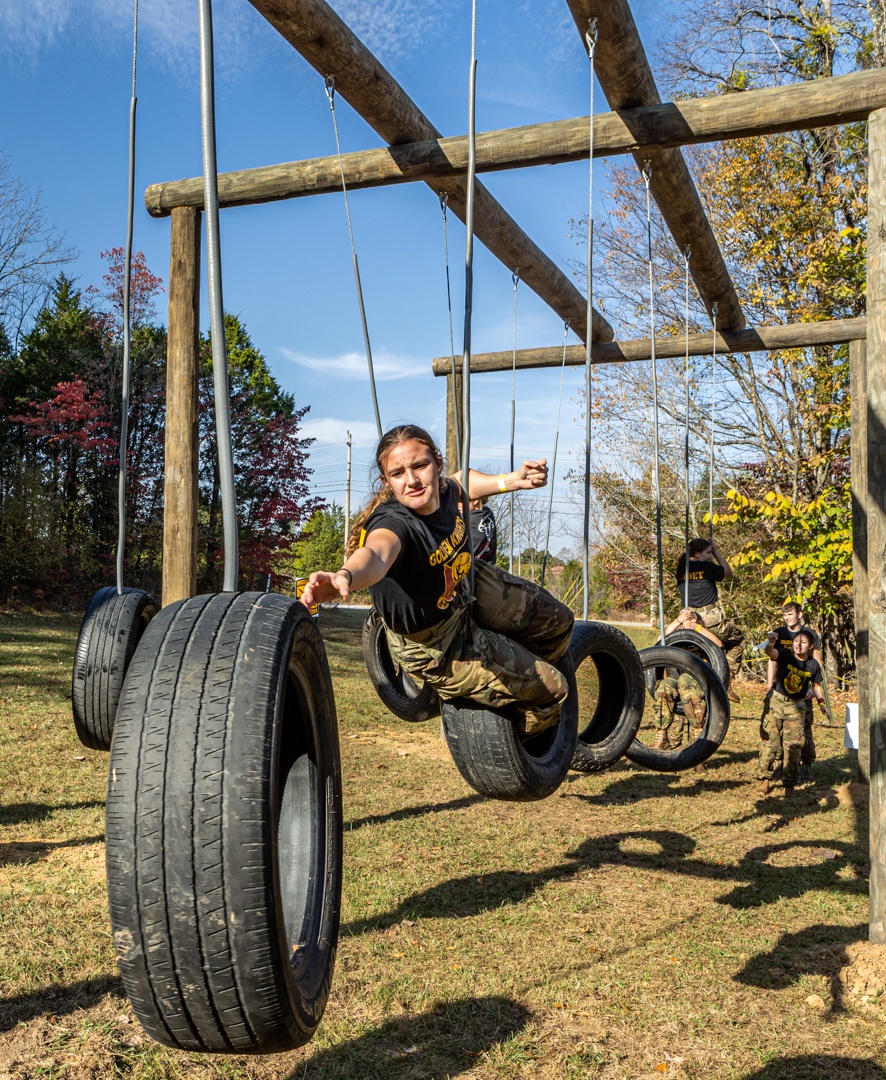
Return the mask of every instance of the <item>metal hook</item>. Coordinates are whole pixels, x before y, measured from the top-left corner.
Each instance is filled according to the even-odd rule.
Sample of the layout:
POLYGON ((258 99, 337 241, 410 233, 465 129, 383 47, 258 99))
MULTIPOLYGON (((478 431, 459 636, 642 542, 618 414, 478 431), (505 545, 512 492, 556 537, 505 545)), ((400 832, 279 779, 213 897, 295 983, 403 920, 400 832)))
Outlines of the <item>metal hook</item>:
POLYGON ((684 259, 687 267, 691 257, 691 245, 687 245, 684 252, 684 259))
POLYGON ((652 166, 651 161, 647 159, 644 163, 641 174, 646 185, 648 187, 651 179, 652 171, 652 166))
POLYGON ((515 291, 520 280, 519 273, 519 267, 516 267, 512 274, 512 279, 515 291))
POLYGON ((335 85, 334 78, 331 74, 326 76, 325 83, 325 91, 332 108, 335 91, 335 85))
POLYGON ((596 18, 589 19, 589 28, 585 35, 585 39, 590 58, 593 58, 594 51, 598 37, 598 31, 596 18))

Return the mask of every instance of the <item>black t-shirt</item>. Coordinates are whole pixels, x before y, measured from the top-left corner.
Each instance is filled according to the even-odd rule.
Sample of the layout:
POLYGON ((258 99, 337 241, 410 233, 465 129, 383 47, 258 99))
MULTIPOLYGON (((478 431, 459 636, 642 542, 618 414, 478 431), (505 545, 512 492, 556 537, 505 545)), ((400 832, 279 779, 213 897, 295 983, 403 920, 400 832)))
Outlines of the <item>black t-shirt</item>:
POLYGON ((774 689, 794 701, 804 698, 812 683, 821 682, 821 671, 819 663, 811 655, 801 662, 791 651, 776 644, 777 653, 774 689))
POLYGON ((454 604, 461 605, 467 602, 466 586, 458 587, 467 577, 472 564, 472 557, 463 520, 458 510, 460 487, 451 479, 441 493, 439 509, 428 515, 420 515, 392 499, 382 504, 370 515, 364 527, 367 535, 377 528, 389 529, 401 541, 401 551, 385 577, 369 588, 373 603, 387 626, 396 633, 407 635, 423 630, 447 618, 454 604))
POLYGON ((807 626, 803 625, 795 630, 790 630, 786 625, 782 625, 773 631, 778 637, 776 645, 790 652, 794 637, 801 629, 806 632, 812 635, 813 643, 813 649, 819 649, 821 646, 821 640, 819 635, 813 630, 807 626))
POLYGON ((496 560, 497 550, 497 533, 495 517, 490 507, 484 506, 477 510, 471 510, 470 519, 471 541, 475 558, 494 564, 496 560))
POLYGON ((718 562, 706 560, 689 560, 689 570, 688 601, 684 599, 685 589, 685 582, 678 578, 678 593, 681 603, 690 608, 703 607, 717 603, 718 597, 717 583, 725 578, 725 570, 718 562))

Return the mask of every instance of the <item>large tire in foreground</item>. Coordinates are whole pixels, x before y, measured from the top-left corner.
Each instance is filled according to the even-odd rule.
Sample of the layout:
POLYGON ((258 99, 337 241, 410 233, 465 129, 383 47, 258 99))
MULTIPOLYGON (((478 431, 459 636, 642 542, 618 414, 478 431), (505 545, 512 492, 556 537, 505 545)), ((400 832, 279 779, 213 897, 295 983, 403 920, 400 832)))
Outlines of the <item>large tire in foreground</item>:
POLYGON ((514 715, 510 710, 494 711, 462 698, 442 701, 443 730, 450 752, 461 775, 474 790, 489 798, 513 801, 532 801, 545 798, 557 790, 567 775, 572 760, 578 724, 578 700, 572 659, 568 651, 556 665, 569 680, 569 694, 561 709, 558 723, 534 737, 522 737, 517 733, 514 715))
POLYGON ((655 771, 676 772, 693 768, 708 759, 720 746, 728 729, 730 714, 729 703, 725 687, 713 669, 693 654, 678 646, 659 646, 639 650, 639 656, 645 672, 671 668, 690 674, 705 690, 707 705, 705 723, 701 736, 676 750, 661 750, 646 745, 635 739, 625 754, 633 763, 655 771))
POLYGON ((591 773, 611 767, 624 755, 634 739, 642 720, 645 690, 643 667, 637 649, 626 635, 614 626, 592 621, 576 621, 569 649, 574 665, 578 687, 579 729, 571 768, 584 773, 591 773), (582 665, 587 661, 595 668, 597 689, 593 711, 588 718, 584 710, 582 665))
POLYGON ((665 645, 679 647, 697 656, 704 662, 710 665, 717 674, 727 691, 730 684, 730 672, 728 660, 722 648, 707 638, 693 630, 676 630, 665 637, 665 645))
POLYGON ((321 1019, 330 989, 339 930, 341 875, 341 780, 336 717, 331 680, 323 643, 314 622, 300 602, 272 593, 230 593, 187 599, 164 608, 148 628, 125 680, 110 761, 106 826, 108 887, 112 928, 122 980, 139 1021, 156 1041, 184 1050, 220 1053, 272 1053, 293 1049, 308 1042, 321 1019))
POLYGON ((392 657, 383 621, 377 611, 373 610, 364 622, 361 641, 364 660, 371 682, 383 704, 398 718, 412 722, 426 721, 440 714, 440 702, 437 694, 426 682, 417 683, 392 657))
POLYGON ((118 704, 125 676, 137 646, 151 620, 157 612, 157 605, 152 596, 143 590, 127 588, 120 594, 115 587, 106 587, 97 591, 92 598, 82 621, 75 649, 72 677, 72 709, 76 732, 82 744, 91 749, 108 751, 111 745, 118 704))

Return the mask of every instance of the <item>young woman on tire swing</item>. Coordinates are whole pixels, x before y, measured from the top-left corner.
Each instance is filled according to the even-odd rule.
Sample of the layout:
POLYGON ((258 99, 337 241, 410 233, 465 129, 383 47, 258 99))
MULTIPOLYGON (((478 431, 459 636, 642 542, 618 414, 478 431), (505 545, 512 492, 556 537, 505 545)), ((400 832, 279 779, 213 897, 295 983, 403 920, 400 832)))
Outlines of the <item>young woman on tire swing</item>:
MULTIPOLYGON (((369 587, 373 602, 387 629, 391 653, 409 674, 430 684, 443 699, 465 698, 494 709, 512 707, 519 734, 533 736, 556 724, 568 691, 567 679, 554 665, 568 650, 574 619, 572 611, 539 586, 472 558, 471 541, 457 508, 462 494, 461 473, 444 477, 442 453, 424 429, 412 424, 395 427, 384 435, 376 448, 377 490, 354 524, 344 565, 337 571, 311 573, 301 599, 306 605, 346 598, 351 591, 369 587), (473 597, 467 590, 473 561, 473 597)), ((495 476, 470 470, 470 498, 544 486, 548 479, 546 461, 526 461, 515 471, 495 476)))
MULTIPOLYGON (((690 674, 666 667, 656 686, 654 712, 657 728, 653 748, 667 750, 679 749, 683 739, 684 717, 690 740, 700 737, 704 729, 707 707, 704 689, 690 674), (677 709, 678 702, 682 706, 683 716, 677 709)), ((709 640, 718 647, 722 647, 722 641, 718 636, 705 628, 696 612, 685 607, 665 629, 665 637, 681 629, 696 632, 709 640)), ((696 765, 696 771, 704 771, 705 765, 696 765)))

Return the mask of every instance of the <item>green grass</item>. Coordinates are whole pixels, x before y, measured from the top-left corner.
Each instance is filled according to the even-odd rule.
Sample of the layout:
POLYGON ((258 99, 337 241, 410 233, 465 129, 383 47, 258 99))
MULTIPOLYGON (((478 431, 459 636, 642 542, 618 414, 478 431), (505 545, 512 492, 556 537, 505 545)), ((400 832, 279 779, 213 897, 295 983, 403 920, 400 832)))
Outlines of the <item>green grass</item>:
MULTIPOLYGON (((104 884, 103 805, 107 757, 79 747, 70 717, 69 680, 76 623, 59 617, 0 617, 0 974, 0 1078, 278 1078, 474 1078, 480 1080, 599 1077, 881 1077, 886 1075, 886 1013, 876 1000, 866 1003, 845 975, 860 955, 869 966, 877 960, 864 945, 867 916, 867 815, 848 798, 852 769, 838 728, 818 728, 817 782, 787 802, 778 795, 759 801, 754 776, 760 696, 745 685, 726 742, 703 774, 653 774, 625 762, 598 776, 571 775, 558 793, 542 803, 517 805, 486 801, 466 787, 451 762, 436 721, 411 726, 389 715, 369 687, 360 655, 360 613, 341 608, 321 615, 336 690, 344 770, 345 872, 342 932, 331 1001, 314 1042, 300 1051, 269 1058, 191 1056, 157 1046, 143 1034, 122 994, 111 945, 104 884)), ((655 631, 636 629, 638 645, 648 644, 655 631)))

